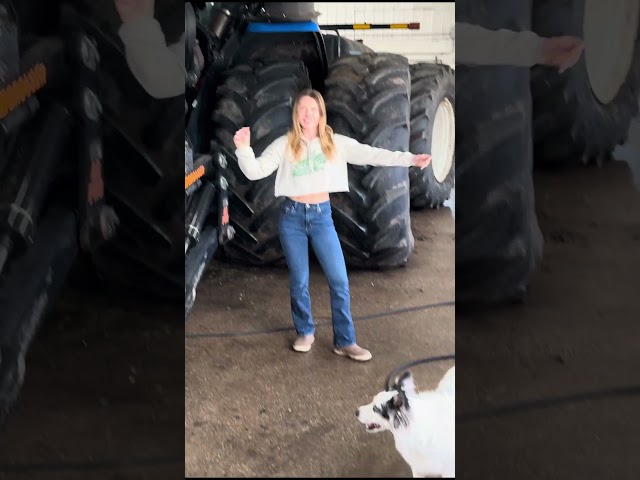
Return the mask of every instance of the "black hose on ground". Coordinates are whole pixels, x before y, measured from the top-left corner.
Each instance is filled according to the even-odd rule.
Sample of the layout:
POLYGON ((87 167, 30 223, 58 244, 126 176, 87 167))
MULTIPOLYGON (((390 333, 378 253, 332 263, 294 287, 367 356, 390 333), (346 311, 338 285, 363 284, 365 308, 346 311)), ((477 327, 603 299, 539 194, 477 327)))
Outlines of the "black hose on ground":
POLYGON ((396 384, 397 379, 400 375, 402 373, 417 365, 449 360, 455 360, 455 354, 451 354, 449 355, 445 355, 429 357, 421 359, 416 360, 405 365, 403 365, 395 369, 390 373, 385 382, 385 390, 388 391, 392 390, 394 385, 396 384))

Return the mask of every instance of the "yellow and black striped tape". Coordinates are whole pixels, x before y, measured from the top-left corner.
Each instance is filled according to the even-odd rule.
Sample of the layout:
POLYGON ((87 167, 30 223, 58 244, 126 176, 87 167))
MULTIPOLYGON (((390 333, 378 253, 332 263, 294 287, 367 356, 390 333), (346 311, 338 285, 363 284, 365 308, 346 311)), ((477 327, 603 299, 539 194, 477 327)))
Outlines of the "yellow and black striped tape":
POLYGON ((322 30, 359 30, 382 29, 401 29, 420 30, 420 22, 415 22, 413 23, 404 23, 382 24, 369 24, 365 23, 357 24, 341 24, 321 25, 318 27, 322 30))

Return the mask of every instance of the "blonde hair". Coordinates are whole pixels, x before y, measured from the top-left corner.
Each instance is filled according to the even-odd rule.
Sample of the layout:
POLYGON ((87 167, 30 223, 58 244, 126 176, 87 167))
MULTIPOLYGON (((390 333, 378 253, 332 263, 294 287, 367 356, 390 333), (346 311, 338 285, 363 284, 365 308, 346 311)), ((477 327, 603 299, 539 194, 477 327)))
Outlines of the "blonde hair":
POLYGON ((305 89, 300 92, 296 98, 293 107, 292 115, 293 125, 288 134, 287 150, 291 152, 293 161, 298 162, 302 153, 303 145, 303 131, 297 117, 297 111, 300 100, 304 97, 310 97, 314 99, 318 105, 320 116, 318 128, 318 135, 323 153, 328 160, 334 159, 336 151, 333 136, 333 130, 326 122, 326 106, 322 96, 318 91, 311 89, 305 89))

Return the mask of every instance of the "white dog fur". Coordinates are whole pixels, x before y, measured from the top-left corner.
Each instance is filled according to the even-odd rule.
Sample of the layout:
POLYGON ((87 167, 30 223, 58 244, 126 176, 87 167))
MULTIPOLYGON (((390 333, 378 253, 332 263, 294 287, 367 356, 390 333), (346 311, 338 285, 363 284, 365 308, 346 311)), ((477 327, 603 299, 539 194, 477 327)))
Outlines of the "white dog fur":
POLYGON ((374 433, 390 430, 394 437, 396 449, 410 466, 414 477, 436 477, 455 478, 455 367, 451 367, 440 381, 436 389, 422 392, 417 391, 411 373, 407 372, 402 376, 392 390, 378 393, 370 404, 362 406, 356 412, 358 420, 367 427, 367 432, 374 433))

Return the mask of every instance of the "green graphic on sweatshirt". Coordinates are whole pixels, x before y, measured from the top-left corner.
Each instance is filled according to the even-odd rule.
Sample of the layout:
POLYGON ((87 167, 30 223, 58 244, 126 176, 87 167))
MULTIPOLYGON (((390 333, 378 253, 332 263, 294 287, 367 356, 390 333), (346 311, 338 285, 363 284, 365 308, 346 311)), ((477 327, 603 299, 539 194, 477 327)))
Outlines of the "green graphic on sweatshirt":
POLYGON ((322 152, 317 152, 308 157, 303 157, 295 166, 293 172, 294 177, 304 176, 324 170, 326 163, 326 158, 322 152))

